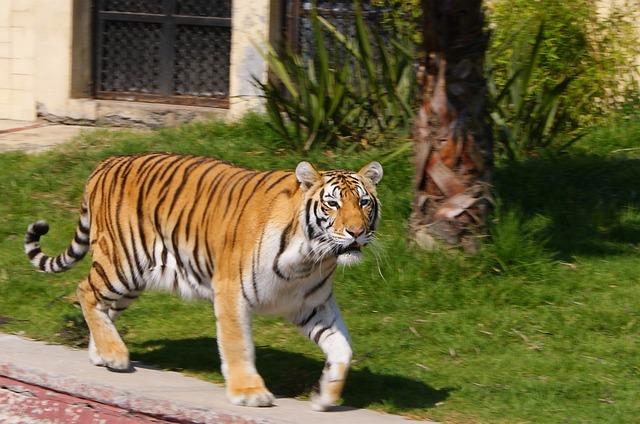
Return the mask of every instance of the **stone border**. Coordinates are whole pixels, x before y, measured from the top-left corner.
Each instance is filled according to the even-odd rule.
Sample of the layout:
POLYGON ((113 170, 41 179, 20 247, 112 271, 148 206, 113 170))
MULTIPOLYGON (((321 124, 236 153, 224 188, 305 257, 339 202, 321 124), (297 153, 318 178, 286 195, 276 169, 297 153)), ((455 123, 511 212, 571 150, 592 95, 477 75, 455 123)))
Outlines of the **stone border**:
POLYGON ((15 380, 49 389, 58 392, 116 407, 163 420, 186 424, 276 424, 272 421, 267 419, 257 419, 240 415, 216 412, 172 402, 145 397, 104 385, 86 384, 74 378, 51 374, 32 369, 19 367, 12 364, 0 362, 0 376, 8 377, 15 380))

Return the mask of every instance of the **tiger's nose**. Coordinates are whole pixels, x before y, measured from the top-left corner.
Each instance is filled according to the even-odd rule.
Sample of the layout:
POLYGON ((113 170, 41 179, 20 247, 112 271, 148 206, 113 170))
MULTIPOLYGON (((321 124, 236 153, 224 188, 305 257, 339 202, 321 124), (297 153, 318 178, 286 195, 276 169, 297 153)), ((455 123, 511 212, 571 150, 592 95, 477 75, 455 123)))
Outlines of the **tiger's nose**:
POLYGON ((348 227, 347 229, 346 227, 346 232, 350 235, 355 239, 356 239, 361 235, 363 234, 365 230, 364 227, 348 227))

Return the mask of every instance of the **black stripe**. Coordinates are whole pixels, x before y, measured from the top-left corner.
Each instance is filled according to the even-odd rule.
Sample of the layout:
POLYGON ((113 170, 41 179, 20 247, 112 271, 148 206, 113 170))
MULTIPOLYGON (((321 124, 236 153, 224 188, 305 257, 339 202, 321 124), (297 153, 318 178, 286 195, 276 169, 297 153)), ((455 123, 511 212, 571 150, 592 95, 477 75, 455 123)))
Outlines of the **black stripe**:
POLYGON ((81 221, 79 221, 77 227, 79 231, 85 235, 88 235, 90 231, 90 228, 83 225, 81 221))
POLYGON ((49 256, 43 255, 40 260, 39 263, 38 267, 42 270, 45 271, 45 262, 47 261, 48 257, 49 256))
POLYGON ((246 293, 244 285, 244 281, 242 269, 242 265, 240 262, 239 268, 240 282, 242 294, 245 299, 251 308, 253 305, 251 301, 248 297, 246 293))
POLYGON ((255 299, 257 304, 259 304, 260 303, 258 293, 257 283, 256 274, 256 259, 255 250, 252 259, 252 283, 254 294, 255 299))
POLYGON ((59 269, 59 271, 63 271, 66 267, 66 265, 63 261, 62 255, 59 255, 54 258, 56 264, 59 269))
MULTIPOLYGON (((178 185, 172 197, 172 201, 168 211, 167 216, 171 215, 175 206, 179 199, 179 197, 187 183, 190 175, 193 171, 196 168, 202 163, 205 158, 194 159, 194 161, 186 167, 183 173, 182 179, 178 185)), ((192 201, 196 201, 193 198, 192 201)))
POLYGON ((287 178, 292 174, 288 173, 279 178, 270 185, 269 185, 265 191, 265 193, 269 193, 268 192, 282 181, 287 178))
MULTIPOLYGON (((203 171, 196 185, 195 197, 191 203, 191 207, 187 216, 187 222, 185 231, 187 235, 186 240, 189 241, 191 232, 191 228, 193 215, 199 204, 202 196, 202 184, 206 176, 208 176, 211 171, 219 166, 223 165, 224 163, 219 161, 215 161, 215 162, 203 171)), ((197 239, 196 244, 197 246, 197 239)))
POLYGON ((377 221, 378 217, 378 212, 379 204, 376 198, 372 196, 373 202, 373 216, 372 220, 370 224, 371 230, 375 230, 376 228, 377 221))
POLYGON ((322 280, 310 289, 304 296, 305 299, 309 297, 322 288, 324 285, 332 275, 335 269, 335 266, 332 271, 322 280))
MULTIPOLYGON (((236 172, 232 173, 231 175, 227 177, 228 173, 226 172, 222 172, 215 178, 209 191, 208 196, 207 205, 212 205, 213 199, 217 193, 218 186, 224 181, 228 182, 240 173, 246 171, 243 169, 241 169, 236 172)), ((229 171, 235 168, 229 168, 224 171, 229 171)))
POLYGON ((92 265, 92 266, 96 271, 105 284, 108 290, 112 292, 121 296, 124 294, 113 287, 113 286, 110 282, 104 269, 100 263, 94 261, 92 265))
POLYGON ((163 238, 161 238, 162 246, 163 244, 163 249, 161 253, 161 264, 163 267, 166 266, 168 251, 165 243, 163 238))
POLYGON ((71 244, 67 249, 67 255, 76 260, 82 259, 81 258, 85 255, 81 253, 76 253, 73 248, 71 244))
POLYGON ((121 181, 119 201, 116 207, 115 216, 115 225, 118 237, 118 240, 124 253, 124 259, 126 263, 126 267, 129 271, 128 279, 124 274, 124 269, 121 277, 119 272, 121 269, 116 262, 116 270, 121 281, 125 285, 128 290, 132 290, 128 283, 128 282, 132 282, 137 289, 137 279, 134 274, 133 261, 131 256, 135 257, 135 252, 131 252, 132 249, 136 249, 133 243, 130 250, 127 245, 127 241, 122 226, 123 222, 129 222, 129 232, 132 237, 131 226, 127 216, 121 218, 121 214, 123 202, 121 198, 124 193, 125 193, 129 176, 131 175, 130 171, 134 164, 134 160, 130 160, 121 172, 125 175, 124 176, 121 181))
POLYGON ((335 321, 335 318, 327 327, 323 327, 322 329, 318 331, 314 337, 314 341, 317 345, 318 344, 321 337, 324 332, 328 330, 334 325, 335 321))
POLYGON ((27 253, 28 258, 31 260, 38 254, 41 253, 41 249, 37 247, 31 250, 27 253))
POLYGON ((312 199, 308 199, 305 208, 305 224, 307 228, 307 233, 309 240, 311 240, 315 238, 315 230, 311 224, 310 219, 310 212, 312 201, 312 199))
MULTIPOLYGON (((245 211, 248 204, 253 197, 252 195, 248 196, 241 209, 236 219, 232 240, 232 246, 236 246, 235 245, 237 238, 237 233, 241 218, 245 211)), ((256 184, 253 189, 254 194, 260 186, 264 183, 267 178, 276 171, 270 171, 260 178, 256 184)))
POLYGON ((319 214, 320 211, 324 212, 321 207, 319 209, 320 202, 316 201, 314 201, 314 209, 316 217, 316 223, 317 227, 322 229, 322 223, 328 220, 326 219, 328 218, 321 217, 319 214))
POLYGON ((180 253, 178 245, 179 222, 185 210, 182 210, 178 218, 177 222, 172 231, 171 236, 171 243, 178 268, 182 269, 184 266, 180 253))
POLYGON ((114 311, 121 312, 127 309, 127 307, 114 307, 112 305, 109 309, 114 311))
POLYGON ((119 299, 113 299, 109 297, 102 294, 99 289, 95 287, 95 286, 91 280, 91 276, 89 276, 88 280, 87 278, 88 283, 90 286, 95 298, 98 300, 116 301, 119 299))
POLYGON ((167 156, 163 156, 157 161, 143 170, 139 170, 139 175, 144 175, 144 177, 139 184, 140 188, 140 194, 146 198, 153 187, 155 187, 155 183, 156 179, 158 179, 160 172, 166 164, 167 156))
POLYGON ((115 256, 111 259, 113 263, 113 267, 116 273, 116 276, 119 282, 129 291, 131 290, 131 287, 129 286, 127 277, 122 273, 120 262, 116 254, 115 256))
POLYGON ((73 240, 74 241, 78 244, 82 246, 85 246, 89 244, 87 241, 83 241, 83 240, 79 238, 78 234, 76 233, 73 240))
POLYGON ((282 233, 280 239, 280 245, 279 250, 274 260, 273 266, 273 270, 276 275, 280 278, 286 280, 290 279, 283 275, 278 266, 278 261, 280 257, 284 251, 288 242, 288 236, 293 224, 293 219, 287 226, 282 233))
POLYGON ((174 270, 173 285, 173 289, 174 291, 178 291, 179 287, 179 283, 177 277, 177 272, 178 271, 174 270))
POLYGON ((298 324, 298 326, 302 327, 306 326, 317 313, 318 309, 319 308, 314 308, 308 316, 303 321, 298 324))
POLYGON ((129 229, 130 237, 132 248, 132 254, 136 267, 138 274, 137 278, 134 278, 133 283, 136 290, 139 288, 139 279, 143 278, 144 271, 138 253, 137 245, 136 244, 133 229, 129 220, 129 229))
MULTIPOLYGON (((138 184, 137 200, 136 209, 137 213, 138 229, 138 234, 140 238, 142 249, 148 262, 151 262, 151 253, 148 249, 145 231, 144 220, 143 203, 145 199, 143 195, 144 185, 144 181, 138 184)), ((140 168, 139 171, 140 174, 140 168)))
POLYGON ((199 275, 198 279, 201 285, 205 282, 200 281, 203 278, 207 279, 210 278, 205 272, 202 268, 200 262, 200 248, 199 233, 200 232, 196 233, 195 242, 194 248, 192 252, 192 257, 194 260, 197 271, 199 275))
POLYGON ((242 181, 242 185, 236 203, 236 205, 233 210, 237 208, 247 184, 255 174, 254 172, 246 175, 236 181, 228 191, 227 201, 225 205, 225 210, 222 219, 223 220, 225 219, 230 210, 231 200, 234 191, 238 184, 242 181))

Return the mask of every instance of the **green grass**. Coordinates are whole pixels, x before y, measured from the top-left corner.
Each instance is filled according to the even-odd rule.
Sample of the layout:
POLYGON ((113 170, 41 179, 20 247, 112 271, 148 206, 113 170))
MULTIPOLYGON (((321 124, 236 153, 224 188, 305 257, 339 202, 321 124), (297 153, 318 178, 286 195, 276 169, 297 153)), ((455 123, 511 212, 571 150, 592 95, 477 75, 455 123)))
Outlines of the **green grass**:
MULTIPOLYGON (((536 422, 634 422, 640 414, 640 170, 640 160, 634 150, 610 151, 638 147, 639 123, 627 122, 621 135, 618 123, 595 131, 570 156, 497 166, 494 176, 499 202, 490 227, 492 237, 475 258, 453 253, 420 253, 405 245, 405 222, 410 211, 412 170, 409 154, 392 155, 382 150, 354 153, 315 152, 306 157, 323 167, 358 168, 371 159, 381 160, 386 170, 380 186, 383 214, 378 247, 370 249, 364 264, 338 272, 335 291, 354 341, 354 363, 344 394, 344 404, 456 423, 536 422)), ((97 162, 108 155, 156 150, 212 155, 258 169, 290 168, 303 158, 290 154, 257 116, 234 125, 199 124, 147 134, 99 131, 44 155, 30 156, 14 153, 0 154, 0 305, 0 331, 19 332, 40 339, 77 345, 83 343, 82 316, 72 301, 76 283, 87 273, 89 260, 67 273, 56 275, 36 273, 22 253, 22 236, 28 224, 38 218, 48 218, 52 232, 42 240, 45 252, 61 253, 73 235, 84 180, 97 162)), ((221 382, 211 305, 203 301, 186 302, 166 293, 148 292, 117 321, 134 359, 187 373, 209 380, 221 382)), ((318 378, 323 365, 321 352, 289 325, 276 318, 259 317, 254 327, 258 367, 275 394, 304 397, 318 378)))

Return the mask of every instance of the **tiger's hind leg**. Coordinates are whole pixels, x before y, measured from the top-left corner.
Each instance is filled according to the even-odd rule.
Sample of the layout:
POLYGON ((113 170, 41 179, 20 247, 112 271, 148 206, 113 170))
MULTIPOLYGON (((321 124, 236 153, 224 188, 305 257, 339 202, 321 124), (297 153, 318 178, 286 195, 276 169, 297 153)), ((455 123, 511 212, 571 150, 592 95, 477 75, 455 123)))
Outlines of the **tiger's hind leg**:
POLYGON ((114 324, 115 318, 137 297, 135 293, 117 289, 111 283, 99 280, 107 278, 105 271, 97 272, 93 266, 89 277, 79 284, 77 292, 77 297, 81 305, 84 317, 90 331, 89 354, 90 361, 95 365, 104 366, 115 371, 131 371, 129 353, 114 324))
MULTIPOLYGON (((118 301, 112 302, 108 310, 108 315, 112 322, 115 322, 117 318, 134 300, 138 298, 141 292, 135 291, 122 296, 118 301)), ((89 341, 88 351, 89 353, 90 362, 98 366, 107 366, 107 364, 103 358, 98 354, 93 336, 91 334, 89 341)))

